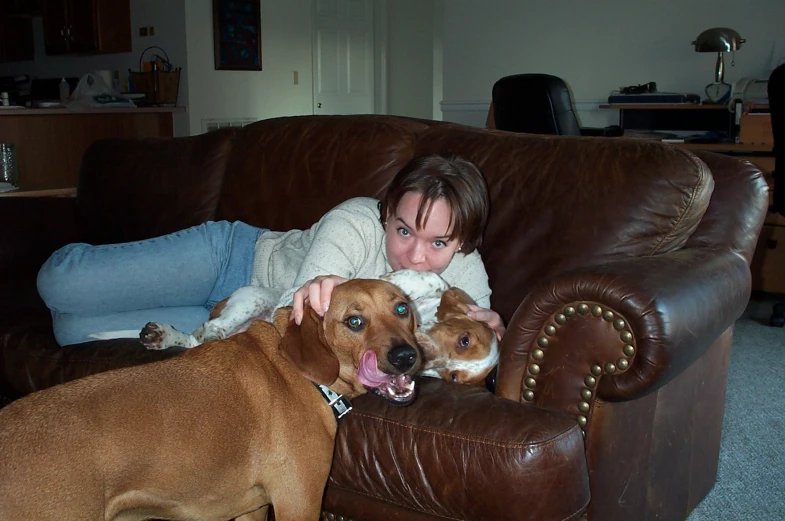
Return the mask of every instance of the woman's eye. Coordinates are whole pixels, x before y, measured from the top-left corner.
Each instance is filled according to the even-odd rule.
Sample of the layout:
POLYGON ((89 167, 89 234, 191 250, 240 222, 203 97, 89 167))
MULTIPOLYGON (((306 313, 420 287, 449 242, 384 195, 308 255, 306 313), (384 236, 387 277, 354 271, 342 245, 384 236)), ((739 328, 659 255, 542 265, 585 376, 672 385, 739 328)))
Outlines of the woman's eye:
POLYGON ((345 320, 346 326, 353 330, 357 330, 361 328, 365 324, 362 318, 358 316, 351 316, 345 320))
POLYGON ((396 306, 396 313, 401 316, 407 316, 409 311, 409 306, 405 303, 398 303, 396 306))
POLYGON ((468 335, 464 335, 460 337, 459 342, 460 347, 467 348, 470 344, 470 339, 468 335))
POLYGON ((442 248, 446 246, 446 244, 445 242, 440 240, 436 240, 435 242, 434 240, 434 246, 437 248, 442 248))
POLYGON ((409 232, 407 229, 403 228, 398 228, 398 231, 399 235, 406 237, 409 236, 409 232))

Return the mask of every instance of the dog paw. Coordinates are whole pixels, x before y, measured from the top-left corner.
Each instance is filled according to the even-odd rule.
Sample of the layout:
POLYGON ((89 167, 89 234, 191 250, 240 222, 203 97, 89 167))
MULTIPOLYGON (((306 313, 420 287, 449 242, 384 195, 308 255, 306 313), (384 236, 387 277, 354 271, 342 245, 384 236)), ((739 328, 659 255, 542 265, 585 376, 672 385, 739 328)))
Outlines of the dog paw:
POLYGON ((166 336, 166 331, 161 325, 153 322, 148 322, 141 331, 139 336, 141 341, 146 348, 152 350, 158 350, 165 349, 170 346, 165 344, 166 336))

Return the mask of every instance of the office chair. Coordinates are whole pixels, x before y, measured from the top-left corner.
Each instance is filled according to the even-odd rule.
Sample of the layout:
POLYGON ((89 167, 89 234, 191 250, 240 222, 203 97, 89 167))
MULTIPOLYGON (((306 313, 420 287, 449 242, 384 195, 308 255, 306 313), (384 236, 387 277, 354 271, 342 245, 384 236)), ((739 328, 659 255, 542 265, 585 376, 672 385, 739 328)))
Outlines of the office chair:
MULTIPOLYGON (((785 216, 785 63, 774 69, 769 78, 768 85, 768 91, 774 149, 775 162, 773 175, 774 183, 772 204, 769 209, 772 212, 779 213, 785 216)), ((774 305, 770 323, 773 326, 781 327, 785 326, 785 302, 781 302, 774 305)))
POLYGON ((492 102, 486 123, 487 128, 526 133, 583 136, 622 136, 623 130, 616 125, 604 128, 581 128, 574 110, 571 94, 565 82, 561 78, 546 74, 518 74, 500 78, 494 85, 492 91, 492 102))

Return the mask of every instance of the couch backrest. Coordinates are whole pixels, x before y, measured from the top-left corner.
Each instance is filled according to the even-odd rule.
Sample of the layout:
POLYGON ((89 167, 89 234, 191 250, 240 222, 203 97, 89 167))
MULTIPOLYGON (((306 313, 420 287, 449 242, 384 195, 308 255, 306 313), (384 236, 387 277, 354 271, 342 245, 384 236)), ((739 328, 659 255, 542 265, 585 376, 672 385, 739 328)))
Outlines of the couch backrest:
POLYGON ((477 163, 486 175, 491 193, 491 216, 481 251, 485 260, 494 292, 493 302, 507 319, 530 287, 553 274, 576 267, 676 250, 684 246, 708 206, 713 187, 713 178, 703 162, 685 151, 651 142, 529 135, 479 129, 452 124, 430 124, 398 118, 334 116, 271 119, 245 127, 237 137, 227 169, 216 217, 223 219, 236 219, 277 230, 309 227, 334 205, 352 196, 379 196, 395 173, 414 155, 436 152, 455 152, 477 163))
POLYGON ((430 128, 428 123, 404 118, 361 116, 348 117, 327 116, 323 117, 294 117, 265 120, 245 127, 238 137, 227 170, 217 214, 218 219, 242 220, 250 224, 275 230, 301 229, 308 228, 330 209, 348 198, 359 196, 378 197, 395 174, 412 158, 417 134, 430 128))
POLYGON ((476 163, 485 174, 491 194, 491 214, 481 250, 492 283, 494 308, 508 320, 520 301, 535 285, 556 274, 572 269, 629 258, 660 254, 681 249, 697 227, 709 204, 714 185, 712 176, 704 163, 687 151, 644 140, 529 135, 452 126, 423 134, 418 141, 416 155, 442 150, 459 153, 476 163))
POLYGON ((108 139, 95 142, 84 154, 80 169, 77 204, 77 222, 80 240, 96 244, 131 241, 162 235, 214 219, 225 171, 236 129, 227 129, 193 137, 170 139, 159 138, 141 139, 108 139))
POLYGON ((733 159, 722 160, 722 201, 716 204, 712 198, 713 178, 705 163, 692 154, 672 146, 640 140, 529 135, 473 128, 454 124, 384 116, 301 116, 261 121, 240 129, 171 140, 115 140, 97 143, 84 156, 78 198, 84 241, 115 242, 155 236, 209 220, 230 219, 278 230, 309 227, 328 210, 347 198, 361 195, 378 197, 398 170, 415 155, 433 152, 454 152, 476 162, 486 174, 491 194, 491 216, 481 250, 490 276, 494 306, 508 321, 523 296, 544 279, 566 270, 628 258, 659 254, 686 247, 732 248, 746 256, 754 246, 757 231, 743 223, 759 225, 760 208, 745 210, 752 200, 760 200, 759 175, 733 159), (701 222, 709 207, 710 221, 701 222))

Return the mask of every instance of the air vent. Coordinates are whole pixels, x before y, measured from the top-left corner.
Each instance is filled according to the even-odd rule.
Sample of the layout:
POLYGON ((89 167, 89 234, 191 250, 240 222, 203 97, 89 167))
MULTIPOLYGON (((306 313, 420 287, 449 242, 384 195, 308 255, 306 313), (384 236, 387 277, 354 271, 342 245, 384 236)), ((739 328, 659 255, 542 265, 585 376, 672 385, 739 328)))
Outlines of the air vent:
POLYGON ((202 119, 202 132, 209 132, 228 127, 243 127, 258 120, 254 118, 235 118, 231 119, 202 119))

